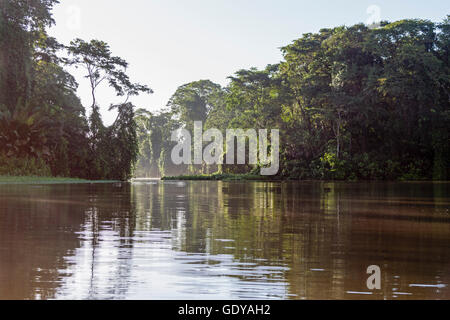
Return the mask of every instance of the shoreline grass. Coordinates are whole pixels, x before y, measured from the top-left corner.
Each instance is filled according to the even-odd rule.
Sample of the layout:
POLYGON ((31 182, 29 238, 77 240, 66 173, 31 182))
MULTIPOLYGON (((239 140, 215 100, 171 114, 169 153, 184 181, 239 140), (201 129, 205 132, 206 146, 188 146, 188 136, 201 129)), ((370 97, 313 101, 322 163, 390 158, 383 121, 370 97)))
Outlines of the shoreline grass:
POLYGON ((336 183, 340 182, 355 183, 367 182, 376 183, 384 183, 388 182, 395 183, 419 183, 423 182, 440 183, 449 183, 448 179, 444 181, 424 180, 349 180, 309 179, 301 180, 286 178, 282 178, 270 176, 265 176, 250 174, 219 174, 214 174, 188 175, 172 176, 162 177, 161 180, 166 181, 249 181, 278 182, 282 181, 285 182, 290 181, 313 182, 332 182, 336 183))
POLYGON ((0 176, 0 185, 37 184, 83 184, 116 183, 121 181, 109 180, 88 180, 75 178, 55 177, 50 177, 28 176, 0 176))

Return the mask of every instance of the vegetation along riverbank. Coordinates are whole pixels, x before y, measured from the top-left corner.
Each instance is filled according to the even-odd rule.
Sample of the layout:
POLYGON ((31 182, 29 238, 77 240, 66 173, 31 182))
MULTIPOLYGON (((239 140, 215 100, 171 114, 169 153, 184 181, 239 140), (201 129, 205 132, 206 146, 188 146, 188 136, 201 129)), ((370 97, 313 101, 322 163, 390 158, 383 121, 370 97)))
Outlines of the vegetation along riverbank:
POLYGON ((189 181, 270 181, 274 179, 273 177, 250 174, 221 174, 218 173, 214 174, 210 174, 188 175, 174 176, 162 177, 161 180, 172 181, 180 180, 189 181))
POLYGON ((322 29, 317 32, 303 34, 281 48, 283 59, 262 69, 251 68, 240 70, 230 76, 228 84, 223 86, 206 79, 184 84, 177 89, 166 106, 158 106, 160 111, 150 112, 131 103, 133 96, 153 93, 147 85, 132 82, 127 74, 128 62, 114 55, 105 41, 76 39, 64 45, 46 32, 55 22, 51 14, 56 0, 37 1, 6 0, 0 2, 1 17, 0 22, 0 175, 72 177, 90 180, 127 180, 132 177, 201 176, 195 179, 234 179, 251 180, 261 165, 175 165, 171 160, 171 152, 177 143, 170 138, 174 130, 184 128, 192 132, 194 121, 201 121, 206 129, 215 128, 222 132, 234 128, 280 130, 280 169, 275 179, 368 180, 449 180, 450 156, 450 17, 438 22, 416 19, 408 19, 391 22, 383 21, 377 29, 361 24, 322 29), (77 93, 78 84, 74 76, 68 72, 72 66, 84 71, 86 84, 93 95, 87 105, 83 105, 77 93), (117 115, 111 125, 105 125, 100 114, 99 100, 117 115), (100 87, 109 87, 116 95, 112 101, 104 101, 98 97, 100 87), (214 172, 218 174, 211 176, 203 176, 214 172))
POLYGON ((98 183, 114 183, 120 181, 106 180, 90 180, 73 178, 55 177, 50 177, 28 176, 0 176, 0 185, 25 184, 75 184, 98 183))

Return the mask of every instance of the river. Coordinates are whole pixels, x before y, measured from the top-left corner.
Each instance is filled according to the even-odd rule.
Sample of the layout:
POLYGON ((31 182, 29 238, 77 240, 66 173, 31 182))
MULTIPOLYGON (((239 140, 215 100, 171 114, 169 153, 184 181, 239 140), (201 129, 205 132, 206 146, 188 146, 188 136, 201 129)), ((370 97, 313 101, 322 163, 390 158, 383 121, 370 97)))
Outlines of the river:
POLYGON ((402 299, 450 299, 450 183, 443 182, 391 183, 259 182, 180 182, 143 181, 131 183, 46 185, 0 185, 0 299, 402 299), (372 265, 380 266, 381 290, 367 288, 367 268, 372 265))

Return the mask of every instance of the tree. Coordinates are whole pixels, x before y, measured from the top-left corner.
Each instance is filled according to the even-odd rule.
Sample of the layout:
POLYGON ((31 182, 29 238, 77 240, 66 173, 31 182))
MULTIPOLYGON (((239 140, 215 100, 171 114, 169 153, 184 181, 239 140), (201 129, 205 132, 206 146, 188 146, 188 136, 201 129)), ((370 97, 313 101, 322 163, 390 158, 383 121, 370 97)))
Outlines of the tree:
POLYGON ((177 144, 171 141, 171 133, 181 124, 174 120, 171 111, 164 110, 156 114, 141 109, 136 112, 135 120, 138 127, 137 131, 139 144, 139 153, 136 172, 139 177, 160 177, 166 174, 181 174, 185 168, 183 166, 175 167, 171 162, 170 156, 172 148, 177 144))
POLYGON ((128 103, 129 97, 144 93, 150 93, 154 92, 147 86, 131 82, 126 72, 129 63, 119 57, 113 56, 107 43, 97 40, 86 42, 81 39, 74 39, 67 48, 71 58, 64 60, 69 65, 73 65, 77 67, 83 67, 87 73, 85 77, 89 80, 92 98, 91 113, 89 118, 90 130, 90 144, 92 152, 92 175, 96 177, 107 177, 117 179, 127 179, 131 174, 132 168, 137 158, 137 147, 136 126, 134 119, 133 105, 128 103), (107 82, 115 91, 118 97, 125 96, 125 102, 118 104, 112 104, 108 111, 118 109, 118 114, 114 123, 107 129, 103 124, 96 98, 96 90, 102 82, 107 82), (114 148, 109 147, 114 144, 114 148))
POLYGON ((112 167, 110 175, 112 179, 128 180, 131 177, 134 165, 136 163, 137 157, 139 151, 136 130, 137 126, 135 120, 134 107, 130 102, 116 107, 120 110, 117 119, 108 131, 108 139, 110 143, 109 148, 109 158, 114 160, 110 166, 112 167))
POLYGON ((210 112, 216 105, 222 89, 220 85, 214 83, 209 80, 202 80, 193 82, 180 86, 168 102, 168 107, 170 107, 172 113, 177 117, 179 122, 189 128, 193 128, 193 121, 200 121, 205 122, 210 112))
POLYGON ((117 96, 126 96, 126 103, 129 97, 143 93, 152 93, 153 91, 148 87, 144 85, 131 83, 129 78, 125 71, 128 66, 127 62, 119 57, 113 56, 107 43, 97 40, 92 40, 88 43, 83 40, 78 38, 71 42, 67 49, 69 53, 74 58, 65 60, 69 65, 82 66, 86 69, 87 73, 86 77, 90 82, 92 98, 92 108, 96 105, 95 91, 100 84, 106 80, 111 87, 115 89, 117 96))
POLYGON ((44 172, 50 171, 55 175, 81 176, 84 169, 83 165, 86 154, 81 146, 86 143, 85 136, 87 132, 85 124, 84 110, 76 94, 77 84, 74 78, 63 69, 57 54, 62 47, 55 39, 48 36, 45 29, 54 23, 50 10, 57 1, 1 1, 0 32, 0 117, 1 126, 0 135, 3 141, 0 154, 19 163, 36 159, 48 167, 44 172))
POLYGON ((31 89, 31 83, 30 71, 32 67, 33 49, 42 34, 45 34, 45 28, 54 23, 50 11, 55 3, 59 3, 55 0, 38 0, 34 1, 18 0, 1 0, 0 6, 0 105, 4 105, 8 110, 12 111, 17 105, 20 99, 25 105, 30 97, 31 89))

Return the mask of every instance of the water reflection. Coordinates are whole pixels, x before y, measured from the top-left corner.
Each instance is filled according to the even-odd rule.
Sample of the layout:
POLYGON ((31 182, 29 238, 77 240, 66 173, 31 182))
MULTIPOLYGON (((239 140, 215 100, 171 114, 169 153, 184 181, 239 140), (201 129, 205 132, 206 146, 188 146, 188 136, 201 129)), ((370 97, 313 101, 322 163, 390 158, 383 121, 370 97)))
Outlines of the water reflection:
POLYGON ((86 185, 0 186, 0 299, 281 299, 449 299, 450 257, 450 183, 321 183, 159 182, 153 181, 130 184, 86 185), (382 268, 382 290, 372 292, 366 288, 367 267, 374 264, 382 268))

